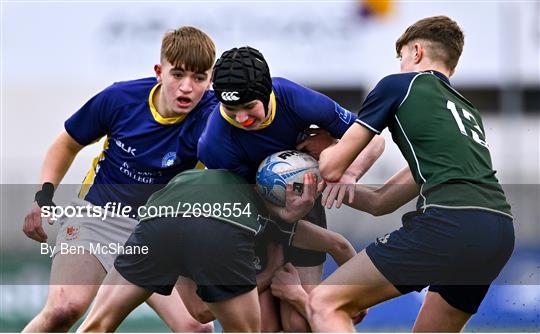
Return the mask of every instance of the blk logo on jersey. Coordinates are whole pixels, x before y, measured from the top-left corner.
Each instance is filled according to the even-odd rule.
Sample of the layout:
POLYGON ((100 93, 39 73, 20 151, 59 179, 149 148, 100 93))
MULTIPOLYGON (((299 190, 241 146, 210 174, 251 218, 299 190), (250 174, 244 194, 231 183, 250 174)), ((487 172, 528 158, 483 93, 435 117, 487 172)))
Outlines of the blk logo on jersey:
POLYGON ((221 95, 222 100, 227 101, 237 101, 241 98, 238 97, 238 92, 234 91, 230 92, 222 92, 221 95))
POLYGON ((348 124, 350 123, 352 119, 352 113, 342 107, 338 104, 336 102, 335 107, 335 111, 338 115, 341 120, 346 124, 348 124))
POLYGON ((119 147, 124 151, 127 153, 133 155, 131 156, 135 156, 135 153, 136 149, 126 145, 118 139, 114 139, 114 141, 118 147, 119 147))

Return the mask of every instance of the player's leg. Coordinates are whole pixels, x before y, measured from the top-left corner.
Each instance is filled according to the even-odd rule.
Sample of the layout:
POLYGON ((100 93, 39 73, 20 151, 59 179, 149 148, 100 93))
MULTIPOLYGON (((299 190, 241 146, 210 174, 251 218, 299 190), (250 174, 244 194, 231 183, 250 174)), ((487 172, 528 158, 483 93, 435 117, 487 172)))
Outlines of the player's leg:
POLYGON ((219 321, 223 328, 224 332, 261 332, 261 314, 259 305, 257 288, 256 287, 247 292, 223 301, 211 303, 208 303, 209 308, 219 321))
POLYGON ((88 254, 78 254, 74 255, 64 254, 57 254, 53 259, 51 269, 51 276, 48 294, 45 306, 37 316, 29 322, 22 332, 67 332, 80 317, 84 314, 94 298, 103 279, 106 273, 100 262, 95 256, 88 254))
POLYGON ((213 323, 202 323, 193 318, 185 306, 182 299, 176 289, 173 289, 171 295, 166 296, 155 293, 150 296, 146 302, 148 303, 173 332, 190 332, 205 333, 213 331, 213 323))
POLYGON ((268 289, 259 294, 259 301, 261 312, 261 332, 278 332, 282 331, 281 322, 279 311, 280 304, 278 299, 273 296, 270 289, 268 289))
MULTIPOLYGON (((280 237, 283 242, 287 242, 288 247, 285 248, 285 263, 289 262, 297 269, 302 287, 309 292, 313 287, 321 282, 322 268, 326 258, 326 252, 330 247, 326 244, 331 238, 326 237, 334 235, 326 231, 327 226, 325 212, 319 197, 315 202, 314 206, 310 212, 300 221, 296 225, 293 231, 289 232, 290 237, 284 240, 280 237), (318 245, 308 240, 310 236, 325 245, 324 246, 318 245), (308 236, 302 235, 307 232, 308 236)), ((280 312, 283 330, 294 332, 304 332, 309 331, 309 325, 306 319, 292 305, 282 299, 280 302, 280 312)), ((277 226, 282 232, 288 228, 278 221, 277 226)))
POLYGON ((311 291, 308 301, 308 316, 310 325, 314 332, 353 332, 354 328, 351 317, 360 311, 381 302, 401 295, 400 291, 380 273, 364 250, 340 267, 329 277, 311 291))
MULTIPOLYGON (((436 272, 444 272, 444 277, 431 281, 447 283, 431 285, 415 324, 413 330, 423 332, 460 332, 471 317, 476 313, 486 294, 490 285, 500 272, 508 260, 512 252, 514 244, 514 232, 512 220, 508 217, 480 210, 444 210, 438 209, 425 212, 434 221, 425 223, 421 226, 431 227, 437 231, 442 230, 452 237, 448 239, 444 255, 438 262, 443 263, 445 267, 437 268, 436 272), (444 223, 443 218, 454 224, 444 223)), ((438 240, 430 235, 431 240, 438 245, 445 244, 445 240, 438 240)))
POLYGON ((196 294, 197 287, 196 283, 192 280, 186 277, 180 276, 175 286, 176 290, 181 298, 186 308, 190 315, 200 323, 205 324, 209 323, 215 319, 215 317, 209 309, 205 302, 196 294))
MULTIPOLYGON (((216 319, 215 315, 211 312, 209 307, 196 293, 197 286, 191 279, 184 277, 180 277, 176 285, 176 289, 184 302, 187 309, 191 315, 201 323, 207 323, 216 319)), ((279 303, 272 295, 270 290, 268 289, 259 294, 259 301, 261 312, 261 332, 277 332, 281 331, 281 326, 278 309, 279 303)))
POLYGON ((187 277, 191 278, 197 285, 196 293, 208 306, 210 310, 220 322, 225 331, 260 331, 260 308, 258 302, 258 292, 256 288, 256 272, 253 264, 255 236, 252 232, 214 218, 199 217, 181 220, 178 226, 185 230, 179 242, 183 251, 180 258, 182 265, 180 272, 187 277))
POLYGON ((105 279, 97 294, 94 305, 91 309, 89 314, 77 331, 82 332, 113 332, 127 316, 132 311, 139 305, 149 298, 152 292, 146 289, 133 284, 126 280, 113 267, 105 279))
MULTIPOLYGON (((282 300, 280 304, 280 313, 282 321, 283 330, 287 332, 310 332, 310 327, 308 321, 290 304, 287 302, 282 300)), ((303 289, 309 294, 321 281, 323 266, 321 263, 321 265, 310 267, 296 267, 303 289)))
POLYGON ((473 314, 465 312, 451 305, 437 292, 429 291, 426 296, 424 302, 413 327, 413 332, 460 332, 473 314))

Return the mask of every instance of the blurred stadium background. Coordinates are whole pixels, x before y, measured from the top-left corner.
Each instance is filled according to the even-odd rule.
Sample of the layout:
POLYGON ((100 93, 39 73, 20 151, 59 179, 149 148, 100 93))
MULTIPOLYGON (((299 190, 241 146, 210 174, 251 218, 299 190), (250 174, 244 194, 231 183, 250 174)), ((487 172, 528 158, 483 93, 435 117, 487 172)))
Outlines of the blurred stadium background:
MULTIPOLYGON (((366 93, 382 76, 399 71, 394 49, 394 41, 408 25, 425 16, 447 14, 460 24, 466 35, 465 49, 452 83, 482 111, 495 168, 511 202, 516 220, 516 250, 506 269, 493 287, 477 315, 466 327, 466 331, 504 332, 513 331, 539 332, 540 328, 540 183, 539 164, 540 124, 540 3, 535 1, 409 2, 370 1, 302 2, 226 2, 217 1, 152 3, 134 2, 12 2, 1 2, 1 113, 0 290, 0 331, 19 331, 42 307, 46 297, 50 258, 39 254, 39 245, 26 238, 21 231, 23 218, 32 201, 43 157, 48 146, 63 127, 63 121, 93 95, 113 82, 154 75, 151 67, 159 60, 159 46, 163 31, 182 25, 194 25, 206 31, 216 42, 219 53, 234 46, 250 45, 261 50, 269 62, 273 76, 283 76, 326 93, 351 110, 357 111, 366 93)), ((412 208, 412 204, 391 215, 377 218, 347 209, 329 210, 329 226, 350 238, 358 249, 400 225, 400 215, 412 208)), ((424 295, 420 293, 405 296, 373 308, 358 329, 364 331, 409 331, 424 295)), ((405 164, 386 131, 387 151, 364 179, 364 183, 379 184, 405 164)), ((148 307, 142 306, 121 326, 120 331, 168 331, 148 307)), ((65 184, 78 184, 102 146, 97 144, 82 151, 64 180, 65 184)), ((56 225, 48 229, 50 245, 54 242, 56 225)), ((332 271, 333 263, 328 262, 325 273, 332 271)))

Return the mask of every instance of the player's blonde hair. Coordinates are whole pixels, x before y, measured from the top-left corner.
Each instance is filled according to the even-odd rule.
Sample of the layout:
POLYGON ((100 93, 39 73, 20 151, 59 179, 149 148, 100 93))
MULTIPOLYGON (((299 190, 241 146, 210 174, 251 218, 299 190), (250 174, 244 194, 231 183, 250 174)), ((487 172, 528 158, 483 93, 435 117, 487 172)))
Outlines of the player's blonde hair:
POLYGON ((216 50, 215 45, 211 38, 204 32, 194 27, 184 26, 175 30, 167 31, 162 39, 161 52, 161 63, 165 60, 172 64, 174 67, 179 68, 183 67, 185 70, 197 73, 202 73, 211 69, 214 63, 216 55, 216 50))
POLYGON ((408 27, 404 33, 400 36, 396 42, 396 49, 397 55, 399 58, 402 47, 413 41, 422 40, 427 42, 425 46, 428 51, 429 58, 434 61, 439 61, 449 69, 453 71, 456 67, 463 50, 464 42, 464 36, 463 32, 455 21, 446 16, 434 16, 426 18, 420 20, 408 27))

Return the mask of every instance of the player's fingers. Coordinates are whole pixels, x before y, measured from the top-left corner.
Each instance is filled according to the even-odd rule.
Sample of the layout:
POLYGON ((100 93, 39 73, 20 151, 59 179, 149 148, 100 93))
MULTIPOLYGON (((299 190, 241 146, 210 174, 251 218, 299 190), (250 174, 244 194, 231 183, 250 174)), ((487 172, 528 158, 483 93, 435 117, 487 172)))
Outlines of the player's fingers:
POLYGON ((286 200, 295 196, 294 190, 293 189, 293 185, 292 183, 288 183, 286 186, 286 200))
POLYGON ((321 193, 322 192, 323 192, 326 186, 326 182, 323 180, 322 180, 318 183, 317 188, 317 192, 321 193))
POLYGON ((37 238, 36 240, 42 242, 46 241, 47 239, 47 235, 44 230, 42 224, 42 220, 41 215, 33 215, 33 229, 34 233, 37 238))
POLYGON ((327 208, 330 209, 332 208, 332 204, 334 200, 333 201, 332 195, 332 191, 336 186, 336 184, 334 183, 327 183, 326 187, 324 190, 323 195, 321 199, 321 204, 327 208))
POLYGON ((349 204, 353 203, 355 195, 355 184, 348 186, 348 200, 349 204))
POLYGON ((337 184, 333 186, 329 194, 326 202, 327 204, 327 208, 330 209, 331 209, 338 194, 339 188, 341 187, 337 184))
POLYGON ((316 197, 318 184, 317 181, 318 181, 317 176, 315 173, 311 173, 310 179, 310 185, 308 190, 310 198, 314 198, 316 197))
POLYGON ((330 185, 327 185, 323 190, 321 196, 321 203, 324 208, 326 205, 326 200, 328 196, 330 185))
POLYGON ((25 217, 23 226, 22 230, 27 236, 30 232, 30 225, 31 214, 27 214, 25 217))
POLYGON ((296 268, 294 266, 291 262, 287 262, 284 266, 284 270, 288 272, 293 273, 297 272, 296 268))
POLYGON ((25 234, 30 238, 34 240, 39 242, 43 242, 46 241, 46 237, 44 238, 42 234, 41 236, 37 229, 34 225, 33 222, 29 222, 31 223, 26 226, 25 234))
POLYGON ((38 241, 42 242, 46 242, 48 237, 42 226, 41 226, 36 229, 36 233, 39 239, 38 241))
POLYGON ((317 180, 315 173, 309 172, 304 175, 304 185, 303 194, 307 197, 314 197, 316 192, 317 186, 316 182, 317 180))
POLYGON ((339 188, 338 195, 336 201, 336 208, 340 208, 346 193, 347 189, 347 187, 343 185, 341 185, 340 190, 339 188))
POLYGON ((25 225, 24 230, 27 235, 32 238, 34 235, 35 237, 35 232, 36 226, 40 225, 40 220, 36 219, 34 212, 30 212, 25 218, 25 225))
POLYGON ((305 173, 303 177, 303 181, 304 185, 310 185, 312 180, 310 176, 314 173, 308 172, 306 173, 305 173))

